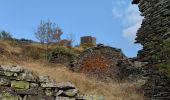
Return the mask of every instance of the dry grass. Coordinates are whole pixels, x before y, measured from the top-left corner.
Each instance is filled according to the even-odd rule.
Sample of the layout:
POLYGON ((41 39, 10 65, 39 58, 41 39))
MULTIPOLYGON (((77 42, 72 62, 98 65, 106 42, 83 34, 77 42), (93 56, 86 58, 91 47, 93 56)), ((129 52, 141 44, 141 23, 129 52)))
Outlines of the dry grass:
POLYGON ((5 49, 5 51, 7 51, 10 55, 12 50, 12 52, 20 53, 22 49, 19 47, 14 47, 10 45, 11 41, 7 40, 0 40, 0 47, 5 49))
POLYGON ((5 61, 1 59, 0 60, 0 64, 17 64, 22 66, 27 69, 31 70, 40 75, 48 75, 53 79, 54 79, 58 82, 69 81, 73 82, 80 91, 82 93, 88 94, 91 95, 102 95, 104 96, 106 100, 143 100, 143 96, 141 91, 140 90, 140 84, 136 83, 131 83, 127 82, 123 83, 119 83, 115 82, 116 83, 106 82, 108 83, 97 81, 94 77, 93 79, 85 76, 84 74, 71 72, 71 71, 66 68, 62 65, 54 65, 46 63, 47 62, 42 63, 42 61, 40 62, 32 62, 34 61, 26 62, 18 62, 7 60, 9 61, 5 61))
MULTIPOLYGON (((114 82, 106 82, 108 83, 98 81, 94 78, 90 78, 85 75, 81 73, 75 73, 69 70, 64 66, 62 65, 50 64, 42 60, 43 61, 35 61, 30 59, 26 61, 20 60, 17 58, 10 56, 7 55, 9 54, 1 55, 0 53, 0 64, 15 64, 20 65, 27 69, 32 70, 36 73, 40 75, 48 75, 53 79, 54 79, 58 82, 69 81, 73 82, 80 91, 82 93, 88 94, 91 95, 101 95, 105 97, 105 100, 143 100, 143 94, 140 89, 140 83, 132 83, 126 82, 122 83, 114 82)), ((3 48, 10 53, 13 52, 19 53, 21 52, 21 48, 13 46, 10 46, 9 43, 11 41, 0 41, 0 47, 3 48)), ((29 44, 34 47, 40 48, 42 47, 38 44, 29 44)))

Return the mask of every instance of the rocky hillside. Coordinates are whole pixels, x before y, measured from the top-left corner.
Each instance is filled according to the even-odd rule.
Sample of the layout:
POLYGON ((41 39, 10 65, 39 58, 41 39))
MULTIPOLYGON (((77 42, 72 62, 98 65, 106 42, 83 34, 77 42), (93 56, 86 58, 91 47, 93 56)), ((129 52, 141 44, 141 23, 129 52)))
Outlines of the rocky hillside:
MULTIPOLYGON (((48 75, 58 83, 71 81, 77 88, 75 89, 79 90, 79 94, 93 95, 96 97, 104 97, 105 100, 133 100, 140 99, 138 100, 143 100, 143 95, 142 91, 139 86, 143 85, 141 81, 135 82, 128 82, 124 80, 117 82, 119 81, 109 82, 111 81, 105 82, 103 82, 99 80, 94 77, 89 77, 85 75, 87 74, 81 73, 73 72, 63 65, 62 64, 48 63, 49 62, 43 60, 44 58, 42 59, 44 51, 43 47, 40 44, 36 43, 25 43, 9 41, 0 41, 0 47, 2 52, 0 54, 0 64, 3 65, 18 65, 25 69, 27 69, 31 70, 38 75, 35 76, 44 76, 48 75), (39 55, 37 56, 41 58, 35 58, 38 57, 34 55, 39 55)), ((24 96, 21 95, 22 96, 20 97, 30 98, 29 94, 23 94, 24 96)), ((7 87, 12 87, 11 83, 9 83, 7 87)), ((17 81, 23 81, 21 80, 16 80, 17 81)), ((15 80, 11 80, 11 81, 15 81, 15 80)), ((16 97, 20 96, 20 94, 19 95, 16 97)), ((38 86, 41 87, 41 85, 38 86)), ((53 91, 54 87, 52 90, 53 91)))

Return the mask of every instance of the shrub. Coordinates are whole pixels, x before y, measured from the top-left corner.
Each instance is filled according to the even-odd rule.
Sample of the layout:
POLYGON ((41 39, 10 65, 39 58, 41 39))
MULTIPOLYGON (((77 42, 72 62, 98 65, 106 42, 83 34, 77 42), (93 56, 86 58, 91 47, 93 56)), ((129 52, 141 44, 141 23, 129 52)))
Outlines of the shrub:
POLYGON ((0 39, 12 39, 12 35, 8 32, 4 31, 1 31, 0 34, 0 39))
POLYGON ((77 56, 77 55, 73 49, 71 49, 63 47, 57 47, 56 50, 55 48, 53 52, 58 53, 69 56, 77 56))
POLYGON ((91 43, 86 43, 79 45, 85 49, 87 49, 96 45, 93 44, 91 43))
POLYGON ((74 58, 73 59, 77 57, 78 55, 73 49, 69 48, 62 47, 59 47, 55 48, 55 49, 51 51, 52 52, 48 54, 48 61, 51 61, 53 57, 54 56, 52 55, 59 54, 67 56, 74 58))

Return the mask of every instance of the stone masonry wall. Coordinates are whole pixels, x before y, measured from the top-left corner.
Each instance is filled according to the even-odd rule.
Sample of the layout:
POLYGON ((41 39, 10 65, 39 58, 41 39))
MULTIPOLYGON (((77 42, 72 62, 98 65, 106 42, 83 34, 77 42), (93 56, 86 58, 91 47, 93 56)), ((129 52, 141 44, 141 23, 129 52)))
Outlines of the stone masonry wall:
POLYGON ((104 100, 104 98, 102 97, 90 96, 84 95, 80 95, 79 92, 71 82, 64 82, 58 83, 47 76, 38 76, 36 75, 31 71, 26 70, 21 67, 13 65, 0 65, 0 100, 104 100))
POLYGON ((168 72, 170 65, 170 38, 170 0, 133 0, 133 2, 131 3, 138 4, 141 15, 145 17, 143 21, 140 29, 138 30, 137 35, 136 42, 141 44, 143 45, 143 49, 139 51, 138 56, 138 60, 144 62, 148 62, 148 64, 143 67, 144 72, 144 76, 147 78, 146 83, 143 87, 144 91, 145 100, 170 100, 170 80, 168 77, 168 72))
POLYGON ((77 60, 76 64, 71 68, 75 71, 76 71, 80 72, 85 73, 88 75, 96 76, 98 78, 102 80, 112 80, 116 79, 121 80, 126 79, 131 75, 129 74, 133 74, 133 71, 132 71, 134 68, 133 63, 124 55, 120 49, 118 49, 100 44, 101 45, 95 46, 97 47, 92 47, 86 50, 82 53, 80 55, 77 60))

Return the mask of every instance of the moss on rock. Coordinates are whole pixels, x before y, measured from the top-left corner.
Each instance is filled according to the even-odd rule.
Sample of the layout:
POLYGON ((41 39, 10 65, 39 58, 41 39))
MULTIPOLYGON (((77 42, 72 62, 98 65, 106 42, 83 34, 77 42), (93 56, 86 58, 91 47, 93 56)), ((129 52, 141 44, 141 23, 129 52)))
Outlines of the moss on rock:
POLYGON ((11 83, 11 87, 19 89, 29 89, 29 83, 25 81, 12 81, 11 83))

